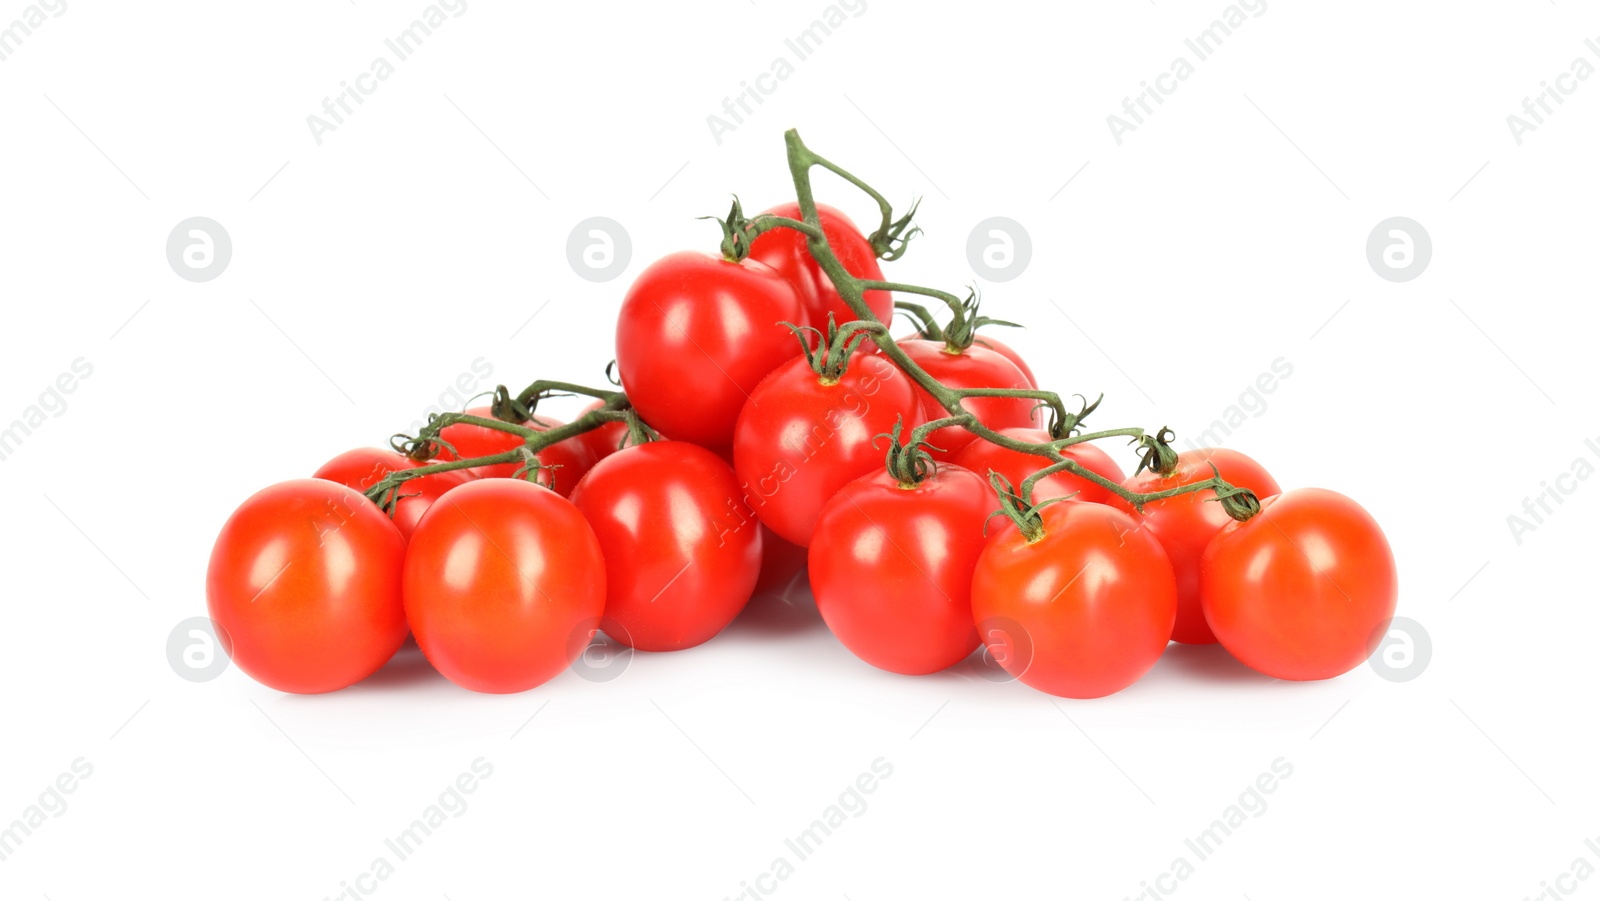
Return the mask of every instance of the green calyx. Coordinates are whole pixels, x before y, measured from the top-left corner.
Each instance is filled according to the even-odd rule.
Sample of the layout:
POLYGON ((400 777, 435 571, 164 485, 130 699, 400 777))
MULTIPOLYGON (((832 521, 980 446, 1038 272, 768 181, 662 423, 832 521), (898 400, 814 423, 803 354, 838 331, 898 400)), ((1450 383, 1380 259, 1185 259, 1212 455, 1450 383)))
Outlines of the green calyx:
POLYGON ((870 336, 885 333, 887 329, 880 323, 856 320, 839 327, 830 311, 827 332, 808 326, 798 326, 789 322, 778 323, 792 330, 801 346, 802 353, 812 369, 826 385, 836 383, 846 371, 851 357, 863 341, 870 336), (816 340, 808 339, 814 335, 816 340))
POLYGON ((891 432, 874 435, 874 445, 881 438, 888 438, 888 444, 885 461, 887 472, 904 488, 914 487, 934 475, 938 467, 928 449, 939 450, 913 434, 913 440, 906 444, 902 444, 903 420, 898 418, 891 432))
POLYGON ((1138 475, 1147 469, 1162 476, 1170 476, 1176 469, 1178 461, 1178 453, 1169 443, 1176 438, 1175 433, 1169 428, 1163 427, 1153 434, 1148 433, 1141 435, 1134 440, 1140 447, 1141 460, 1133 475, 1138 475))

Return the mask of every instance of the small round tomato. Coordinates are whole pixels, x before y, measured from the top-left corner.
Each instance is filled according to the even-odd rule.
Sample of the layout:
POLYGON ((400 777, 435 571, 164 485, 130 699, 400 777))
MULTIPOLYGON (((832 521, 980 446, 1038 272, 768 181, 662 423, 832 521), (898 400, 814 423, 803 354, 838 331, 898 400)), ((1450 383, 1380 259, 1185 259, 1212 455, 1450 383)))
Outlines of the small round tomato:
POLYGON ((1016 365, 1027 381, 1027 387, 1037 388, 1039 384, 1031 368, 1017 351, 1006 344, 984 332, 976 336, 975 343, 986 347, 999 353, 1016 365))
MULTIPOLYGON (((1115 495, 1109 502, 1135 517, 1162 545, 1173 568, 1178 587, 1178 614, 1172 638, 1187 644, 1211 644, 1217 641, 1206 621, 1200 600, 1200 562, 1207 545, 1232 520, 1211 490, 1202 490, 1150 502, 1141 513, 1115 495)), ((1150 470, 1135 476, 1123 483, 1128 490, 1139 493, 1152 493, 1211 478, 1213 464, 1226 482, 1252 491, 1261 499, 1281 493, 1279 486, 1268 472, 1247 455, 1228 449, 1204 448, 1180 452, 1176 470, 1166 477, 1150 470)))
MULTIPOLYGON (((801 232, 786 228, 778 228, 760 235, 750 246, 749 258, 763 262, 779 272, 795 286, 804 310, 805 323, 826 331, 830 312, 838 325, 861 318, 849 308, 808 250, 806 236, 801 232)), ((883 276, 878 260, 869 242, 843 212, 823 204, 817 204, 818 219, 830 248, 849 274, 859 279, 881 281, 883 276)), ((864 300, 879 321, 889 323, 894 315, 893 297, 889 292, 875 290, 864 292, 864 300)), ((798 220, 803 218, 798 203, 791 202, 774 207, 762 213, 798 220)))
POLYGON ((749 395, 769 372, 798 354, 795 337, 783 323, 801 320, 801 304, 792 285, 778 272, 760 261, 729 262, 717 256, 696 252, 677 252, 661 259, 643 271, 629 289, 619 312, 616 336, 616 356, 619 375, 636 410, 644 421, 667 437, 711 447, 730 445, 736 418, 749 395))
MULTIPOLYGON (((618 421, 605 423, 597 428, 584 433, 575 440, 587 447, 593 460, 597 462, 621 449, 628 435, 628 428, 626 422, 618 421)), ((583 408, 580 412, 579 417, 603 408, 604 402, 598 399, 583 408)))
MULTIPOLYGON (((1005 448, 982 439, 972 441, 952 457, 950 461, 979 473, 1000 472, 1018 489, 1027 477, 1053 463, 1049 458, 1005 448)), ((1110 489, 1064 470, 1048 476, 1034 486, 1033 494, 1035 502, 1060 497, 1069 497, 1073 500, 1107 504, 1113 496, 1110 489)), ((1062 455, 1112 482, 1121 483, 1125 477, 1120 467, 1103 449, 1086 442, 1062 448, 1062 455)), ((1002 436, 1029 443, 1044 443, 1052 440, 1048 432, 1042 429, 1020 428, 997 429, 1002 436)))
POLYGON ((876 436, 890 432, 899 420, 909 429, 920 422, 920 403, 913 382, 890 362, 876 355, 856 354, 836 379, 819 375, 803 355, 774 370, 755 390, 736 423, 733 454, 736 472, 759 519, 786 541, 803 547, 810 543, 817 518, 824 504, 844 485, 884 466, 884 449, 873 444, 876 436))
MULTIPOLYGON (((535 481, 566 497, 593 464, 594 456, 579 436, 558 442, 539 451, 535 455, 542 465, 535 481)), ((467 459, 503 453, 523 445, 523 439, 516 434, 468 423, 456 423, 441 430, 440 437, 456 448, 461 458, 467 459)), ((469 471, 479 478, 512 478, 523 465, 520 461, 472 467, 469 471)), ((521 423, 524 427, 537 431, 545 431, 564 424, 559 420, 539 415, 538 420, 521 423)), ((491 407, 469 408, 465 413, 486 418, 494 418, 491 407)), ((437 459, 442 462, 459 458, 447 449, 441 449, 437 459)))
POLYGON ((856 656, 879 669, 910 675, 938 672, 964 659, 979 643, 971 606, 972 573, 984 544, 984 523, 996 505, 985 479, 961 467, 942 463, 922 482, 906 486, 884 470, 861 478, 843 487, 822 510, 808 555, 809 580, 819 612, 834 635, 856 656))
MULTIPOLYGON (((422 465, 399 453, 373 448, 357 448, 334 457, 313 473, 314 478, 329 480, 362 492, 393 472, 418 468, 422 465)), ((395 503, 391 519, 408 540, 422 515, 441 495, 455 487, 473 480, 474 476, 466 470, 438 472, 404 482, 396 493, 399 500, 395 503)))
POLYGON ((1335 677, 1359 665, 1375 650, 1396 607, 1398 586, 1394 558, 1383 532, 1371 515, 1347 496, 1323 489, 1301 488, 1262 500, 1260 513, 1245 522, 1231 522, 1208 544, 1200 566, 1200 593, 1206 619, 1221 644, 1242 663, 1270 676, 1287 680, 1315 680, 1335 677))
POLYGON ((599 623, 605 602, 606 570, 597 539, 577 508, 554 492, 520 479, 491 478, 473 481, 446 494, 427 511, 413 535, 405 557, 402 581, 405 611, 418 644, 432 665, 452 682, 475 691, 494 693, 522 692, 549 680, 574 661, 599 623))
POLYGON ((606 602, 601 628, 618 641, 644 651, 672 651, 699 645, 721 632, 748 603, 761 569, 762 547, 759 525, 745 505, 734 472, 710 451, 684 442, 654 441, 623 450, 599 462, 573 493, 572 501, 593 529, 606 562, 606 602))
POLYGON ((1059 697, 1094 698, 1111 694, 1132 684, 1154 665, 1169 641, 1176 614, 1176 583, 1161 545, 1128 515, 1107 505, 1087 503, 1056 503, 1038 509, 1044 533, 1031 542, 1013 523, 1005 522, 991 535, 974 571, 972 593, 973 613, 986 646, 1006 671, 1033 688, 1059 697))
MULTIPOLYGON (((900 344, 907 355, 944 386, 951 388, 981 388, 1032 389, 1031 384, 1016 365, 995 350, 975 345, 958 352, 951 352, 943 341, 912 340, 900 344)), ((1036 408, 1038 400, 1022 397, 982 397, 965 400, 964 407, 990 428, 1037 427, 1040 422, 1036 408)), ((971 433, 956 425, 935 430, 928 439, 936 459, 949 459, 974 439, 971 433)), ((948 414, 934 399, 918 387, 927 419, 942 418, 948 414)))
POLYGON ((206 578, 207 605, 224 650, 238 667, 260 683, 284 692, 319 693, 343 688, 372 674, 393 656, 407 636, 407 623, 401 599, 400 574, 407 541, 387 517, 358 491, 324 479, 301 479, 276 484, 251 496, 228 518, 212 550, 206 578))

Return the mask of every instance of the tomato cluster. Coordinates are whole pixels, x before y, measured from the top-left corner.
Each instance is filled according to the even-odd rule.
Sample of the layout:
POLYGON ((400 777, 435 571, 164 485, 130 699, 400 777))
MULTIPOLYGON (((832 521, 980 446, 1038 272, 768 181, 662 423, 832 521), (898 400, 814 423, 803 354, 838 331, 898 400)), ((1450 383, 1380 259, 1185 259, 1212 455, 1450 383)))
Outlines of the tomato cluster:
POLYGON ((598 632, 639 651, 678 651, 711 640, 739 614, 759 587, 806 569, 820 615, 841 644, 871 666, 910 676, 946 670, 979 651, 1018 681, 1056 696, 1090 699, 1122 690, 1151 668, 1171 641, 1220 644, 1247 666, 1283 680, 1325 679, 1352 669, 1374 650, 1397 602, 1394 558, 1375 520, 1346 496, 1315 488, 1286 491, 1256 461, 1231 449, 1172 450, 1164 433, 1117 430, 1138 442, 1144 458, 1132 476, 1080 431, 1088 409, 1070 417, 1018 353, 983 333, 957 303, 951 330, 890 341, 883 327, 897 308, 878 263, 899 255, 881 230, 868 237, 837 209, 786 204, 746 221, 735 205, 721 253, 675 252, 643 270, 626 293, 616 328, 616 391, 540 382, 516 397, 500 388, 492 405, 439 416, 390 450, 358 449, 335 456, 308 478, 276 484, 247 499, 221 529, 206 579, 209 610, 226 652, 253 679, 287 692, 322 693, 355 683, 382 667, 410 634, 441 675, 475 692, 521 692, 545 682, 572 664, 598 632), (538 413, 539 400, 574 391, 594 398, 570 425, 538 413))

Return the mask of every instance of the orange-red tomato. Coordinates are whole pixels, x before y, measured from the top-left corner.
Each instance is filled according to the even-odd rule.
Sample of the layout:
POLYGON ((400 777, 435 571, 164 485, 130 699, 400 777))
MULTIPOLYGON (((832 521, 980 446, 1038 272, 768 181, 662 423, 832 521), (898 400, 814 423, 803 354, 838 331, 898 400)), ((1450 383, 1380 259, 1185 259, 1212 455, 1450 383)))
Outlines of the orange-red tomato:
POLYGON ((1057 503, 1039 509, 1045 534, 1031 543, 1009 520, 995 527, 974 571, 972 590, 973 612, 980 634, 994 659, 1009 673, 1035 689, 1060 697, 1091 698, 1109 695, 1132 684, 1154 665, 1169 641, 1178 607, 1173 572, 1159 543, 1126 514, 1105 504, 1057 503))
MULTIPOLYGON (((542 465, 536 481, 566 498, 596 459, 580 435, 543 448, 535 455, 542 465)), ((454 446, 463 459, 499 454, 521 446, 524 440, 516 434, 467 423, 456 423, 440 431, 440 438, 454 446)), ((511 478, 523 465, 521 461, 473 467, 470 471, 479 478, 511 478)), ((561 426, 562 421, 540 415, 537 420, 521 424, 538 432, 561 426)), ((487 418, 494 418, 491 408, 484 406, 467 409, 466 413, 487 418)), ((457 456, 445 448, 436 458, 441 461, 457 460, 457 456)))
POLYGON ((1377 647, 1396 607, 1398 584, 1393 554, 1381 529, 1369 513, 1345 495, 1322 489, 1300 488, 1263 500, 1261 512, 1246 522, 1230 522, 1210 543, 1201 560, 1200 591, 1205 618, 1221 644, 1241 662, 1267 675, 1286 680, 1318 680, 1340 675, 1365 661, 1377 647))
POLYGON ((750 598, 762 566, 762 540, 759 525, 744 503, 741 488, 731 469, 712 452, 685 442, 654 441, 622 450, 598 463, 572 494, 572 501, 593 529, 605 561, 607 594, 601 627, 611 638, 642 651, 672 651, 699 645, 718 634, 738 615, 750 598))
MULTIPOLYGON (((1178 615, 1172 639, 1188 644, 1211 644, 1217 641, 1206 621, 1200 599, 1200 560, 1208 544, 1232 520, 1215 497, 1215 491, 1203 490, 1150 502, 1141 513, 1115 495, 1110 502, 1134 516, 1162 545, 1172 563, 1178 587, 1178 615)), ((1281 493, 1278 484, 1267 471, 1247 455, 1228 449, 1203 448, 1181 452, 1174 472, 1166 477, 1149 470, 1125 481, 1125 488, 1138 493, 1155 493, 1210 478, 1213 464, 1226 482, 1252 491, 1261 499, 1281 493)))
POLYGON ((820 510, 839 489, 855 479, 884 467, 885 449, 875 436, 890 432, 899 421, 908 429, 920 423, 921 407, 914 384, 898 368, 882 357, 857 353, 837 380, 820 377, 801 356, 778 368, 758 385, 737 421, 734 438, 734 468, 759 519, 783 539, 799 546, 809 545, 820 510))
POLYGON ((780 322, 799 323, 802 318, 800 301, 791 283, 768 265, 750 258, 738 263, 700 252, 677 252, 661 259, 643 271, 628 290, 619 313, 616 334, 617 370, 633 405, 644 421, 667 437, 717 448, 731 443, 735 420, 747 398, 764 376, 801 352, 793 333, 780 322))
POLYGON ((928 479, 908 488, 883 470, 846 484, 823 509, 808 556, 809 579, 819 612, 834 635, 857 657, 878 668, 909 675, 937 672, 963 660, 978 644, 971 604, 973 569, 984 544, 984 522, 997 504, 983 477, 957 466, 942 464, 928 479))
POLYGON ((400 573, 407 542, 393 523, 358 491, 324 479, 300 479, 269 486, 246 500, 227 520, 212 550, 206 580, 208 610, 225 652, 240 669, 260 683, 285 692, 318 693, 341 689, 370 675, 391 658, 407 636, 407 624, 401 598, 400 573))
POLYGON ((403 565, 404 606, 419 647, 438 671, 453 682, 476 692, 505 693, 526 690, 548 681, 577 658, 598 626, 605 602, 606 570, 597 538, 576 507, 556 493, 520 479, 477 479, 446 494, 427 511, 413 534, 403 565))

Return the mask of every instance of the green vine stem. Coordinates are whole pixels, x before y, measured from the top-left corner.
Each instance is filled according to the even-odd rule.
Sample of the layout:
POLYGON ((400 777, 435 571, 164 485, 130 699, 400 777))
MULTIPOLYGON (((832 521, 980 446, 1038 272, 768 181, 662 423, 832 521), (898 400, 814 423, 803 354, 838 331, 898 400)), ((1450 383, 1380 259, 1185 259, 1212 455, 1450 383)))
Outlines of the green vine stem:
MULTIPOLYGON (((923 369, 901 349, 885 328, 871 336, 884 355, 941 405, 950 417, 938 420, 938 426, 959 425, 980 438, 1005 448, 1046 458, 1051 463, 1025 480, 1019 490, 1020 500, 1029 504, 1033 487, 1040 479, 1057 472, 1067 472, 1103 487, 1139 509, 1150 502, 1175 495, 1211 489, 1233 514, 1249 505, 1240 497, 1250 493, 1230 485, 1217 476, 1171 489, 1149 493, 1134 492, 1062 455, 1060 448, 1077 441, 1092 440, 1090 435, 1038 443, 1019 441, 988 427, 965 408, 961 401, 971 397, 1010 396, 1035 398, 1048 405, 1058 422, 1066 422, 1069 416, 1059 395, 1050 391, 1014 389, 962 389, 947 387, 923 369)), ((757 234, 774 227, 793 227, 805 234, 809 252, 851 311, 861 320, 882 325, 865 301, 865 291, 876 290, 918 295, 941 300, 958 320, 968 324, 966 333, 975 329, 975 295, 970 302, 939 289, 901 283, 857 278, 848 272, 829 245, 820 225, 811 177, 813 167, 822 167, 861 189, 879 202, 885 224, 893 220, 882 196, 863 181, 807 147, 795 129, 785 132, 787 158, 803 222, 762 215, 745 226, 757 234)), ((1155 454, 1157 467, 1168 463, 1164 431, 1152 437, 1140 429, 1125 429, 1092 436, 1127 435, 1155 454)))

